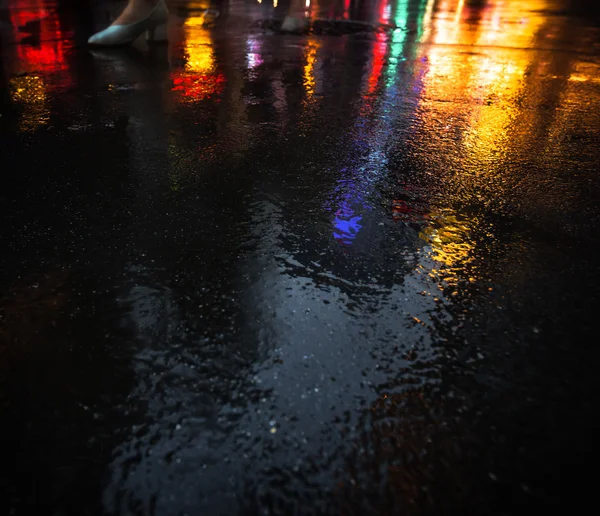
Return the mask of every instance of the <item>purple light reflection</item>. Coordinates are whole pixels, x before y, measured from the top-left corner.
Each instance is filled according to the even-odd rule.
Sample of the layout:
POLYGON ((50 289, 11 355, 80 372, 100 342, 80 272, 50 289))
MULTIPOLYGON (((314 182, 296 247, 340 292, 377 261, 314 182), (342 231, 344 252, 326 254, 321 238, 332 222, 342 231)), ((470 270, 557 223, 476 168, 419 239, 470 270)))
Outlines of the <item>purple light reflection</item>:
MULTIPOLYGON (((356 207, 361 211, 371 210, 371 206, 365 202, 363 190, 366 185, 362 182, 351 179, 340 179, 337 186, 334 191, 334 196, 341 193, 341 199, 335 211, 333 221, 333 237, 341 244, 347 246, 351 245, 362 227, 363 214, 356 214, 356 207)), ((324 207, 331 212, 335 209, 329 204, 324 207)), ((342 173, 348 170, 343 168, 342 173)))

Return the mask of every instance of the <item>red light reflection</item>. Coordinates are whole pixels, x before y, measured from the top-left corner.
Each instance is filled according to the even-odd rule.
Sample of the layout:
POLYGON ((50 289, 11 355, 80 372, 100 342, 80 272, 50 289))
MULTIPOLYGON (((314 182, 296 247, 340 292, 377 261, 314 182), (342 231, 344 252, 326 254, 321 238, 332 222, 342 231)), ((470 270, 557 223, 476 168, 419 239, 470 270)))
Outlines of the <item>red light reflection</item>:
POLYGON ((59 21, 56 15, 47 11, 40 0, 32 0, 25 2, 21 0, 11 0, 9 4, 9 10, 13 26, 18 29, 17 50, 21 66, 32 71, 51 73, 63 70, 67 68, 65 57, 67 46, 64 40, 64 34, 60 27, 59 21), (32 38, 33 42, 29 42, 26 38, 32 38))
POLYGON ((374 45, 371 66, 371 70, 369 74, 368 81, 367 95, 372 95, 375 91, 379 82, 385 60, 385 56, 387 49, 387 44, 384 42, 378 42, 374 45))
POLYGON ((177 91, 181 93, 185 100, 190 101, 197 101, 211 97, 222 93, 225 85, 226 80, 224 74, 221 73, 217 74, 184 74, 174 77, 172 91, 177 91))

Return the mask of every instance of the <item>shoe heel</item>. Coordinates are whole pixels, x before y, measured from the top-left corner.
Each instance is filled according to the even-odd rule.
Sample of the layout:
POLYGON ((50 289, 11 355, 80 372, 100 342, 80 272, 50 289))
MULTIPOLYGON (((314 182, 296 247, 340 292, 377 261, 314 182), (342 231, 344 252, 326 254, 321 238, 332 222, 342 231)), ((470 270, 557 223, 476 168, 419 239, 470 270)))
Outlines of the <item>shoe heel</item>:
POLYGON ((165 24, 160 25, 147 30, 146 33, 146 38, 149 43, 164 43, 168 41, 167 25, 165 24))

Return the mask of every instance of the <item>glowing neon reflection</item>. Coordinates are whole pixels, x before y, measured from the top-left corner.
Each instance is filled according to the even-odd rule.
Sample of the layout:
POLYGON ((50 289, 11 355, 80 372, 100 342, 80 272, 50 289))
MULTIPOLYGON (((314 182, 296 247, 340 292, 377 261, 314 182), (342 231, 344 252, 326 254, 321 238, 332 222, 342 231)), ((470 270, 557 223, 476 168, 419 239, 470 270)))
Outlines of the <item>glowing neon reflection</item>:
MULTIPOLYGON (((333 221, 333 236, 340 244, 347 246, 351 245, 364 225, 363 220, 365 212, 370 211, 372 207, 367 199, 379 177, 385 170, 388 160, 386 147, 393 134, 393 123, 396 117, 394 108, 398 98, 395 86, 399 80, 396 71, 399 57, 402 53, 406 42, 406 31, 394 31, 391 41, 387 40, 374 42, 372 56, 363 94, 363 105, 355 126, 355 133, 357 137, 354 142, 354 148, 366 148, 367 156, 355 170, 340 170, 345 177, 339 180, 332 197, 341 197, 334 212, 333 221), (375 96, 382 74, 386 77, 383 94, 375 96), (364 129, 367 124, 373 125, 370 131, 364 129)), ((407 2, 400 0, 397 6, 394 21, 400 27, 405 27, 409 13, 407 2)), ((386 8, 386 2, 381 2, 379 22, 386 23, 393 12, 386 8)), ((334 210, 327 204, 326 209, 334 210)))

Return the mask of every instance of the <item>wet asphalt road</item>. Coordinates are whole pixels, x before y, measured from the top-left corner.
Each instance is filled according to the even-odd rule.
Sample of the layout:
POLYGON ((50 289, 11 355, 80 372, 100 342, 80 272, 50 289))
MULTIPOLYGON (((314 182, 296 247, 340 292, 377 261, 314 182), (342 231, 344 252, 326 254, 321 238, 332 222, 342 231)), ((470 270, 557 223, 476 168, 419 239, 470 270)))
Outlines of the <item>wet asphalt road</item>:
POLYGON ((0 515, 207 515, 322 514, 361 515, 524 514, 536 510, 577 510, 595 498, 599 352, 597 339, 600 207, 600 17, 595 2, 550 0, 398 0, 294 2, 235 0, 220 3, 171 1, 170 45, 94 52, 84 46, 89 34, 106 25, 122 4, 103 1, 1 0, 0 9, 2 74, 0 86, 1 218, 0 317, 0 515), (286 35, 274 30, 288 12, 313 21, 314 31, 286 35), (379 29, 348 35, 354 25, 320 19, 368 21, 379 29), (208 6, 221 11, 216 20, 202 14, 208 6))

